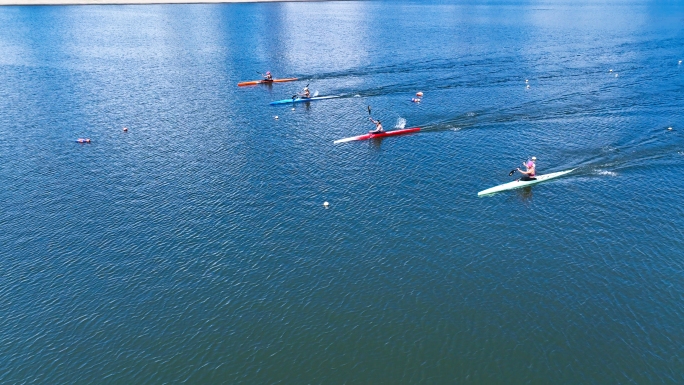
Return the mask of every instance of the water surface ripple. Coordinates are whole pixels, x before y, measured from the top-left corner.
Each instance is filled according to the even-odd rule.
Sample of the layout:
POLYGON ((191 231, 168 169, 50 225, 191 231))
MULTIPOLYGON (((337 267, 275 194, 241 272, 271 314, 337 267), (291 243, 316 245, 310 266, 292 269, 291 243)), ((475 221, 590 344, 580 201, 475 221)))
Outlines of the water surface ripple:
POLYGON ((62 7, 0 7, 0 201, 0 358, 0 382, 9 384, 174 383, 534 383, 543 384, 684 383, 684 252, 684 64, 684 7, 673 2, 553 2, 347 1, 343 2, 62 7), (541 173, 577 168, 570 176, 530 188, 479 198, 476 192, 510 180, 507 172, 535 154, 541 173), (420 134, 334 145, 333 141, 369 130, 367 105, 386 128, 421 126, 420 134), (288 98, 308 83, 313 92, 342 97, 293 106, 268 106, 271 101, 288 98), (235 85, 268 69, 278 77, 298 76, 301 82, 242 88, 235 85), (421 104, 409 101, 419 90, 426 94, 421 104), (92 144, 74 143, 87 136, 92 144))

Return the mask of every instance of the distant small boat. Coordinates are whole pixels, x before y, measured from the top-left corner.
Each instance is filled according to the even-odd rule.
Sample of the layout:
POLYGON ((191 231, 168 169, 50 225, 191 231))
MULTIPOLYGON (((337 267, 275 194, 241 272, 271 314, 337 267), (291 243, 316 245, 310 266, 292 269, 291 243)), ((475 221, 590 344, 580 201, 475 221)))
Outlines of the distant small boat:
POLYGON ((337 98, 341 97, 338 95, 333 95, 333 96, 311 97, 310 98, 298 97, 271 102, 270 105, 274 105, 287 104, 294 103, 307 102, 321 100, 336 98, 337 98))
POLYGON ((248 86, 262 84, 276 83, 285 82, 289 82, 298 80, 298 78, 281 78, 283 79, 263 80, 247 81, 236 84, 240 87, 244 86, 248 86))

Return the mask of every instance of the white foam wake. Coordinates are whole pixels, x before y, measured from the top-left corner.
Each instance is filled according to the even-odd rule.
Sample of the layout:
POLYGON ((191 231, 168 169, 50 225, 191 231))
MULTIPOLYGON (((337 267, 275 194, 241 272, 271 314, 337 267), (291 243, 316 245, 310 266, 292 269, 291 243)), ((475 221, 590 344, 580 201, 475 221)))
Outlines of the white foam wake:
POLYGON ((603 170, 595 170, 595 174, 598 175, 605 176, 609 176, 614 177, 618 175, 617 173, 611 171, 603 170))

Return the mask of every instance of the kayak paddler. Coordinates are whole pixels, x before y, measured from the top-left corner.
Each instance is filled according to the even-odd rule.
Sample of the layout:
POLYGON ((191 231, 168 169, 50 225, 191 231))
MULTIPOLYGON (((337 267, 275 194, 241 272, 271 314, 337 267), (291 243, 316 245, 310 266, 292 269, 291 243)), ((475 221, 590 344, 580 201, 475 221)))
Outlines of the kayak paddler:
POLYGON ((310 92, 308 86, 307 86, 303 89, 303 93, 301 95, 302 98, 306 98, 307 99, 311 97, 310 94, 310 92))
POLYGON ((273 79, 272 75, 270 71, 269 72, 268 70, 264 76, 264 80, 268 82, 273 81, 273 79))
POLYGON ((527 181, 536 180, 535 175, 536 177, 536 162, 537 158, 533 156, 532 158, 525 163, 522 163, 526 166, 526 171, 522 171, 519 167, 517 171, 524 175, 518 180, 523 181, 527 181))
POLYGON ((377 120, 372 119, 372 117, 368 117, 370 118, 368 119, 376 125, 376 129, 372 131, 369 131, 369 134, 375 134, 379 133, 384 132, 382 125, 380 120, 375 121, 377 120))

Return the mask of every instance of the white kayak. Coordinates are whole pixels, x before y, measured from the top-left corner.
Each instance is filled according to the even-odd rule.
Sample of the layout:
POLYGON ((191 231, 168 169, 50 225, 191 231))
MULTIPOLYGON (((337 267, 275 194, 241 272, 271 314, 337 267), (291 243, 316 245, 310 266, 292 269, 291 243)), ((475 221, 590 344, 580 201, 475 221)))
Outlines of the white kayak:
POLYGON ((558 172, 536 176, 535 180, 527 181, 522 181, 518 180, 497 186, 478 192, 478 196, 486 195, 491 194, 502 191, 515 189, 520 188, 539 183, 563 176, 575 170, 575 169, 566 170, 558 172))

